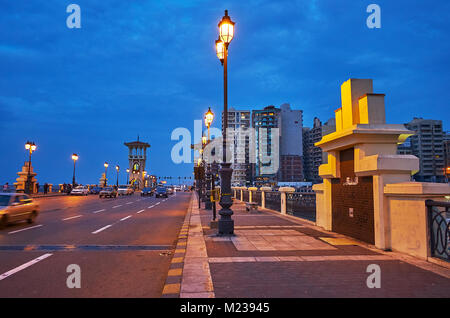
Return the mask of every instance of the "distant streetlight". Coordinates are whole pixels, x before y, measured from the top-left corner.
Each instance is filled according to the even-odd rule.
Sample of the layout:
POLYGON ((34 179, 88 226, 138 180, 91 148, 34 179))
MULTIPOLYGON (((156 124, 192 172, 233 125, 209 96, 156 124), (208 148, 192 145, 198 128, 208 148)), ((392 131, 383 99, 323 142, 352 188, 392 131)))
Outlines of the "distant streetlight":
POLYGON ((73 178, 72 182, 72 186, 74 189, 76 181, 74 180, 76 180, 75 177, 75 170, 76 162, 78 159, 79 158, 77 154, 74 153, 72 156, 72 160, 74 161, 73 178))
POLYGON ((223 127, 222 131, 223 137, 223 158, 220 171, 221 189, 220 205, 222 208, 219 212, 221 217, 218 223, 218 229, 219 235, 230 235, 234 234, 234 222, 231 217, 233 214, 231 207, 233 203, 231 197, 231 178, 233 170, 231 167, 231 163, 227 163, 226 149, 227 151, 226 141, 228 122, 227 79, 227 65, 228 47, 234 36, 234 28, 235 24, 228 15, 228 10, 225 10, 225 14, 218 25, 219 29, 219 40, 216 41, 216 53, 223 66, 224 74, 224 99, 223 122, 223 127))
MULTIPOLYGON (((211 162, 206 163, 206 184, 207 196, 205 204, 205 208, 208 210, 213 209, 213 221, 217 220, 216 219, 216 204, 211 201, 211 192, 214 193, 215 189, 213 176, 211 172, 211 162)), ((209 106, 207 113, 205 113, 204 120, 207 127, 207 140, 205 144, 208 144, 210 141, 210 127, 214 119, 214 114, 209 106)), ((224 43, 220 41, 222 44, 224 43)))
POLYGON ((117 166, 115 168, 117 172, 117 176, 116 187, 118 187, 118 183, 119 173, 119 169, 120 169, 119 165, 115 165, 117 166))
POLYGON ((107 185, 107 169, 109 165, 106 161, 104 164, 105 169, 105 173, 104 186, 105 188, 107 185))
POLYGON ((127 175, 127 186, 129 183, 129 174, 130 170, 128 168, 126 169, 127 175))
POLYGON ((25 149, 29 151, 29 155, 28 170, 27 178, 25 187, 25 191, 27 194, 31 194, 34 192, 32 188, 31 175, 31 160, 32 152, 36 150, 37 147, 34 142, 27 141, 27 142, 25 145, 25 149))

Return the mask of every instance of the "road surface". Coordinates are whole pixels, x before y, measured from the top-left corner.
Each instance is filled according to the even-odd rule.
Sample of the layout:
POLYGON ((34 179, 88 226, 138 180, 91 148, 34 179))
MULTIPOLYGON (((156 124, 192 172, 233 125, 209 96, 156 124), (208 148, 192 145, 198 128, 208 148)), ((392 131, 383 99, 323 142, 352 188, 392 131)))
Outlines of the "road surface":
POLYGON ((177 238, 188 208, 190 193, 178 192, 167 199, 151 197, 142 198, 138 194, 110 199, 100 199, 96 196, 78 197, 67 196, 37 199, 42 211, 34 224, 20 223, 10 225, 0 231, 0 298, 7 297, 160 297, 162 292, 177 238), (78 265, 81 271, 81 288, 67 288, 67 279, 73 272, 67 272, 67 267, 72 264, 78 265))

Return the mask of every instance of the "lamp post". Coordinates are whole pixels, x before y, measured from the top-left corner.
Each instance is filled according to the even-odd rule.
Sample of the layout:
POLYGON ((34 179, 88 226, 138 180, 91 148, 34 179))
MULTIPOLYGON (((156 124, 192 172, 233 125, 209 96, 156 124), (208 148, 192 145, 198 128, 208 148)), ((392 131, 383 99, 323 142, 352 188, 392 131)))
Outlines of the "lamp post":
POLYGON ((104 164, 105 169, 105 173, 104 186, 105 188, 107 185, 107 169, 109 165, 106 161, 104 164))
POLYGON ((72 156, 72 159, 74 162, 73 176, 72 185, 73 189, 75 186, 76 181, 74 180, 76 180, 75 177, 75 170, 76 162, 78 159, 78 155, 74 153, 72 156))
POLYGON ((31 171, 31 160, 32 152, 36 150, 37 147, 34 142, 27 141, 27 142, 25 145, 25 149, 29 151, 28 171, 27 178, 25 186, 25 191, 27 194, 31 194, 34 192, 32 188, 31 171))
POLYGON ((218 235, 234 235, 234 222, 231 217, 233 214, 231 207, 233 203, 231 196, 231 178, 233 169, 231 167, 231 163, 228 163, 226 154, 227 146, 226 142, 228 123, 227 87, 227 63, 228 47, 234 36, 234 27, 235 23, 231 21, 230 17, 228 15, 228 10, 225 10, 225 14, 224 16, 218 25, 219 29, 219 38, 216 42, 216 53, 223 66, 224 74, 224 99, 223 122, 223 127, 222 131, 223 139, 223 158, 220 171, 221 189, 220 205, 222 208, 219 212, 221 217, 218 223, 218 235))
POLYGON ((116 165, 115 170, 116 168, 117 173, 116 188, 118 188, 118 184, 119 174, 119 169, 120 169, 119 165, 116 165))
POLYGON ((129 174, 130 170, 128 168, 126 169, 127 175, 127 183, 126 183, 128 186, 129 182, 129 174))

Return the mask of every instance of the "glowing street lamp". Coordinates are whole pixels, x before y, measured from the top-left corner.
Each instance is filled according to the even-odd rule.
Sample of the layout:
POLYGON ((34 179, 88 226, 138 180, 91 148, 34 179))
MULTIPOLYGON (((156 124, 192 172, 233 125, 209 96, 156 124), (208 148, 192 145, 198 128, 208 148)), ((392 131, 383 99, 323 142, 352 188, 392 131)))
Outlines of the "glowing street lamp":
POLYGON ((118 183, 119 173, 119 169, 120 169, 119 165, 115 165, 117 166, 115 168, 117 172, 117 176, 116 187, 118 187, 118 183))
POLYGON ((107 169, 109 165, 106 161, 104 164, 105 169, 105 173, 104 186, 105 188, 107 185, 107 169))
POLYGON ((35 143, 33 142, 27 141, 27 142, 25 145, 25 149, 29 151, 29 152, 28 173, 25 188, 25 192, 29 194, 33 193, 31 178, 31 158, 32 154, 36 149, 37 147, 35 143))
POLYGON ((73 176, 72 185, 73 189, 75 186, 75 168, 76 162, 78 159, 79 158, 78 155, 74 153, 72 156, 72 159, 74 162, 73 176))
POLYGON ((228 124, 227 75, 227 69, 228 47, 233 38, 234 38, 235 24, 228 15, 228 10, 225 10, 225 14, 218 25, 219 29, 219 38, 223 44, 221 44, 216 40, 216 54, 222 63, 224 72, 224 101, 222 139, 223 137, 223 158, 220 171, 221 187, 221 192, 220 205, 222 208, 219 212, 221 217, 218 223, 218 235, 234 235, 234 222, 231 217, 233 214, 231 207, 233 203, 231 197, 231 178, 233 170, 231 167, 231 163, 227 163, 227 159, 226 152, 227 148, 226 144, 226 140, 228 124))
POLYGON ((130 170, 128 168, 126 169, 127 175, 127 186, 129 183, 129 174, 130 170))

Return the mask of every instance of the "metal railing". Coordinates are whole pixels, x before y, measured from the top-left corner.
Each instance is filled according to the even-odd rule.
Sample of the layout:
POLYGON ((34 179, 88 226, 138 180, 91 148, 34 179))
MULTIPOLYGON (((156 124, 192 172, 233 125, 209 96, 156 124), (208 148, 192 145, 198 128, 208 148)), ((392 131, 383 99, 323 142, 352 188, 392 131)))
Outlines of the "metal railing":
POLYGON ((431 256, 439 258, 450 262, 450 202, 439 202, 431 200, 427 200, 426 202, 428 218, 428 222, 430 237, 430 242, 431 256))
POLYGON ((316 221, 316 198, 315 193, 305 193, 293 192, 286 194, 286 213, 294 216, 304 218, 312 221, 316 221))
POLYGON ((253 202, 259 204, 257 205, 261 206, 261 191, 253 191, 252 194, 252 200, 253 202))
POLYGON ((281 193, 277 191, 269 191, 265 192, 265 206, 268 210, 269 209, 281 212, 281 193))
POLYGON ((248 202, 249 200, 249 191, 247 190, 243 190, 243 200, 244 202, 248 202))

